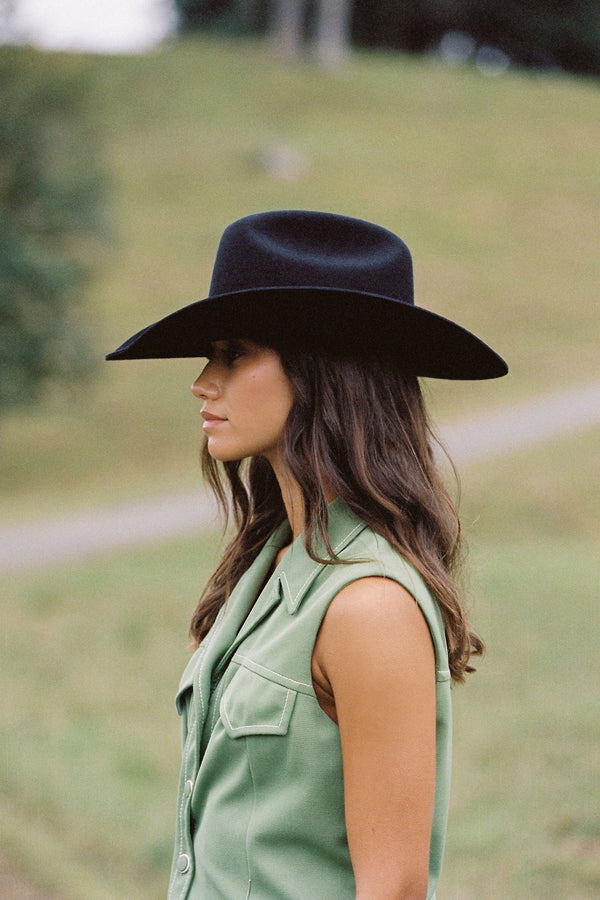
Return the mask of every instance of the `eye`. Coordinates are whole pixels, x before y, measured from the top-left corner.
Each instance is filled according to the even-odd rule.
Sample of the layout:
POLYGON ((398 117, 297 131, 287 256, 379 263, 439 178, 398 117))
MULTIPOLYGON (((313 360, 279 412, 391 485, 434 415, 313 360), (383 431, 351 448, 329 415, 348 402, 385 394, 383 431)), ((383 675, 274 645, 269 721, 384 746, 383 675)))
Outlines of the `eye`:
POLYGON ((245 351, 244 344, 240 341, 226 341, 222 350, 222 356, 227 365, 231 366, 239 358, 244 355, 245 351))
POLYGON ((247 353, 247 348, 243 340, 226 340, 213 343, 207 358, 209 362, 215 361, 230 367, 234 364, 236 360, 247 353))

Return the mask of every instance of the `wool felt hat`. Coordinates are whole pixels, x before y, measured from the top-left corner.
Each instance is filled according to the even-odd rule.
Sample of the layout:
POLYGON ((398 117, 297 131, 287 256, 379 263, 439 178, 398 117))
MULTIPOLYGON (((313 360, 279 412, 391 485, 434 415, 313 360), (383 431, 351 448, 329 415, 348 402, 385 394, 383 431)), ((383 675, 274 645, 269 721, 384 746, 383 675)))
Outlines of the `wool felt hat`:
POLYGON ((251 215, 234 222, 225 231, 219 244, 208 297, 183 307, 138 332, 107 356, 106 360, 208 356, 211 342, 244 337, 277 348, 288 346, 321 347, 332 353, 369 354, 392 353, 403 370, 414 375, 453 379, 484 379, 502 376, 509 370, 504 360, 479 338, 453 321, 414 304, 412 261, 407 245, 397 236, 384 228, 362 220, 329 213, 288 210, 251 215))

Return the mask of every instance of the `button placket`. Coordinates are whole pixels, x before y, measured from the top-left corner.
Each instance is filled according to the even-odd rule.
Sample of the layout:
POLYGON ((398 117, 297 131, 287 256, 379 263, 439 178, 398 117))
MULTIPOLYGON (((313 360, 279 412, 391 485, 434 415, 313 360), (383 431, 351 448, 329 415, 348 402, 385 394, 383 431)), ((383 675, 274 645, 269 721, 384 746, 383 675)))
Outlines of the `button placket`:
POLYGON ((174 866, 176 876, 183 876, 189 874, 191 867, 191 837, 189 825, 190 809, 190 800, 193 789, 193 779, 187 776, 193 774, 194 766, 195 749, 197 741, 195 731, 196 717, 193 710, 190 719, 190 727, 185 744, 182 763, 185 781, 182 789, 179 812, 179 833, 177 837, 181 851, 174 866))

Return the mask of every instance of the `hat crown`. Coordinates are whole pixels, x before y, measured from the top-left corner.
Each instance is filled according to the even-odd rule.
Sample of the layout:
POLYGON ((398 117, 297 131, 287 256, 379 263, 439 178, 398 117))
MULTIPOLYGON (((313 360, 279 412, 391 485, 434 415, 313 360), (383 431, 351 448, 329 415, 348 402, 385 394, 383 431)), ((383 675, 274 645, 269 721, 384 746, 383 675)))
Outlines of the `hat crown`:
POLYGON ((210 289, 210 297, 248 290, 266 290, 285 287, 326 288, 379 295, 410 304, 414 304, 412 262, 410 252, 402 240, 386 229, 365 221, 335 214, 306 211, 278 211, 248 216, 231 224, 224 232, 217 253, 210 289))

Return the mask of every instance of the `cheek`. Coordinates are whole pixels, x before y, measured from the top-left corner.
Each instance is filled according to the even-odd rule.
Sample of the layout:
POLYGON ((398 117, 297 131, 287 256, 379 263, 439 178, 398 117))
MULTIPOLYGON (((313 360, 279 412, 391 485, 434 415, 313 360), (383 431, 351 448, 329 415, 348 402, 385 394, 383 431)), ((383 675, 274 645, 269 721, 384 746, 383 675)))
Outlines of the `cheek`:
POLYGON ((249 384, 248 399, 252 401, 252 405, 255 411, 262 410, 266 417, 273 422, 277 421, 283 424, 289 413, 294 397, 292 386, 284 372, 278 359, 275 361, 271 360, 263 367, 255 373, 249 384))
POLYGON ((282 436, 286 421, 288 417, 293 398, 291 392, 287 390, 286 385, 278 385, 276 389, 271 381, 268 389, 255 395, 255 406, 248 409, 249 415, 247 419, 248 434, 252 434, 257 442, 265 446, 274 447, 278 444, 282 436))
POLYGON ((293 394, 291 386, 287 380, 282 378, 271 393, 270 402, 273 420, 278 422, 282 429, 289 414, 293 400, 293 394))

